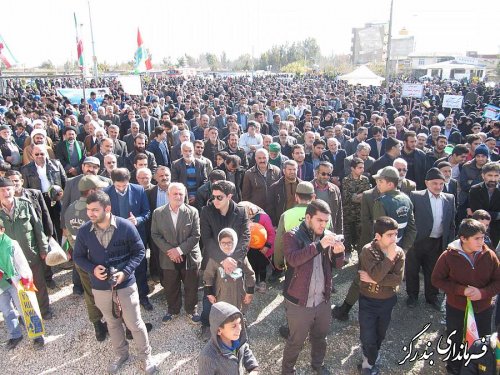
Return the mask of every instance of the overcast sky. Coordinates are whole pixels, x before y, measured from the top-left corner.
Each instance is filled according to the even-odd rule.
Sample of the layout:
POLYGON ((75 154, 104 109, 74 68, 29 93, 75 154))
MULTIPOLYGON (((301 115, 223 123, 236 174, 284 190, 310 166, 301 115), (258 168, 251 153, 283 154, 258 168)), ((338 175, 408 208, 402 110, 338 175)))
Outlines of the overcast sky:
MULTIPOLYGON (((136 33, 139 26, 145 44, 151 51, 154 63, 169 55, 173 61, 185 53, 196 56, 204 52, 226 53, 231 60, 244 53, 258 55, 274 45, 302 40, 308 37, 316 37, 323 55, 349 53, 351 46, 351 32, 353 27, 360 27, 369 22, 383 22, 389 19, 390 0, 363 1, 359 0, 334 1, 260 0, 247 1, 215 0, 153 0, 131 1, 106 0, 102 1, 90 0, 97 60, 112 63, 132 60, 136 47, 136 33)), ((478 0, 471 2, 460 2, 453 0, 394 0, 394 17, 393 36, 405 26, 416 39, 416 50, 420 52, 441 52, 465 54, 466 49, 492 54, 500 52, 498 17, 500 13, 500 1, 478 0)), ((81 24, 86 64, 91 63, 92 50, 87 0, 13 0, 5 7, 0 25, 0 32, 17 60, 28 67, 35 66, 48 59, 57 64, 76 59, 75 33, 73 11, 81 24)))

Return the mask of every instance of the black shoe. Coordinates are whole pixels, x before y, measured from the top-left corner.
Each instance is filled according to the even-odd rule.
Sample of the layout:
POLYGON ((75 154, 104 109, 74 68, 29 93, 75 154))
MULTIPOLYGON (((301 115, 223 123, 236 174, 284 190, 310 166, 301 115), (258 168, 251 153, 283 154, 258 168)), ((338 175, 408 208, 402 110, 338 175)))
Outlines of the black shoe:
POLYGON ((417 305, 418 301, 417 297, 411 295, 407 298, 406 303, 406 305, 410 308, 415 308, 417 305))
POLYGON ((426 301, 426 305, 430 307, 434 310, 438 312, 442 312, 441 304, 436 300, 437 301, 426 301))
POLYGON ((329 375, 332 373, 323 365, 319 367, 317 367, 311 366, 314 372, 314 374, 319 375, 329 375))
POLYGON ((273 270, 267 281, 270 283, 274 283, 278 282, 283 275, 284 271, 280 270, 277 270, 273 269, 273 270))
POLYGON ((289 327, 287 325, 283 325, 279 327, 279 333, 282 338, 287 339, 288 339, 290 332, 289 327))
POLYGON ((380 372, 379 368, 375 365, 370 369, 366 368, 362 368, 361 370, 361 374, 364 375, 379 375, 380 373, 380 372))
POLYGON ((332 317, 340 321, 345 321, 349 320, 349 311, 353 307, 344 302, 341 306, 335 306, 332 310, 332 317))
POLYGON ((94 327, 96 340, 100 342, 106 340, 107 328, 103 322, 99 321, 95 323, 94 322, 94 327))
POLYGON ((348 251, 350 252, 345 252, 344 259, 344 265, 350 264, 349 263, 350 261, 352 256, 352 252, 348 251))
POLYGON ((6 349, 8 350, 12 350, 15 348, 16 348, 19 343, 23 338, 23 336, 20 336, 22 337, 9 339, 6 345, 6 349))
POLYGON ((84 293, 83 289, 78 287, 73 287, 73 295, 78 296, 82 296, 84 293))
POLYGON ((55 289, 57 286, 54 280, 52 279, 50 280, 46 280, 46 286, 50 289, 55 289))
POLYGON ((45 343, 44 337, 42 336, 35 338, 33 342, 35 349, 42 349, 44 347, 45 343))
MULTIPOLYGON (((129 340, 133 340, 133 336, 131 332, 127 327, 126 330, 126 338, 129 340)), ((146 329, 148 333, 152 330, 152 326, 153 327, 151 323, 145 323, 146 329)))
POLYGON ((52 310, 48 310, 47 312, 43 313, 42 312, 42 316, 43 320, 51 320, 53 318, 53 314, 52 310))
POLYGON ((153 310, 153 306, 150 302, 149 299, 145 299, 141 301, 140 302, 141 306, 142 305, 144 309, 148 311, 152 311, 153 310))

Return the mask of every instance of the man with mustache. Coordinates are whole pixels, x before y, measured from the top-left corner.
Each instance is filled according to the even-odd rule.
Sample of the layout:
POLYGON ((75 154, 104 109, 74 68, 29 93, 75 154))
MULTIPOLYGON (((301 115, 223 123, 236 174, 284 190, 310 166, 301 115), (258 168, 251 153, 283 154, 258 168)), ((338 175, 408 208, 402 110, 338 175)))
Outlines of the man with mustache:
POLYGON ((493 248, 496 248, 500 238, 500 190, 499 186, 500 178, 500 164, 497 162, 487 162, 482 168, 481 173, 483 182, 472 186, 469 193, 469 208, 474 212, 479 209, 487 210, 491 217, 490 234, 493 248))

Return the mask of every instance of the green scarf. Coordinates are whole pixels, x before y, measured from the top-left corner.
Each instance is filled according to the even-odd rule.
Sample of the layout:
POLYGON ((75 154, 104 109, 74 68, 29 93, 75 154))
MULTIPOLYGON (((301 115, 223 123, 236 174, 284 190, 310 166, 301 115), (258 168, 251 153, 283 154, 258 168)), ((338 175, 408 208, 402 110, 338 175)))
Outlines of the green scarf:
MULTIPOLYGON (((82 158, 82 152, 77 140, 75 140, 74 143, 74 145, 77 151, 78 155, 78 159, 81 160, 82 158)), ((69 150, 69 142, 67 141, 65 141, 69 159, 71 159, 71 156, 69 150)))
POLYGON ((3 281, 10 279, 16 274, 13 262, 12 240, 4 233, 0 238, 0 269, 3 273, 3 281))

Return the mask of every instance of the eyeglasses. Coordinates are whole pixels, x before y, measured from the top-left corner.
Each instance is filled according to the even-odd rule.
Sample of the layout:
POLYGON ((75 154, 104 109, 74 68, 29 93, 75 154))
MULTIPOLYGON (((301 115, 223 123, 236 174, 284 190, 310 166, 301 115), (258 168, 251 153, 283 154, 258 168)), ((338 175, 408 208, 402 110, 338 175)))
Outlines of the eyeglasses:
POLYGON ((400 172, 407 172, 407 169, 400 168, 396 169, 400 172))
POLYGON ((224 241, 224 242, 222 241, 218 243, 221 245, 219 246, 231 246, 233 245, 233 241, 226 241, 228 242, 224 241))
POLYGON ((217 199, 215 200, 222 201, 225 197, 225 195, 212 195, 212 199, 217 199))
POLYGON ((326 176, 330 176, 331 178, 332 174, 333 173, 331 173, 322 172, 318 174, 325 177, 326 176))

